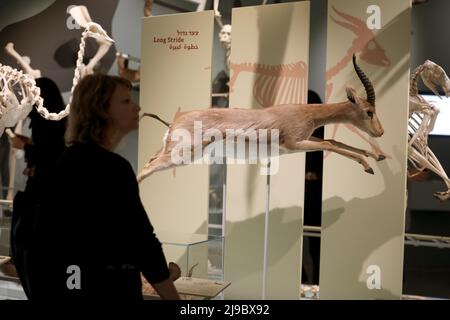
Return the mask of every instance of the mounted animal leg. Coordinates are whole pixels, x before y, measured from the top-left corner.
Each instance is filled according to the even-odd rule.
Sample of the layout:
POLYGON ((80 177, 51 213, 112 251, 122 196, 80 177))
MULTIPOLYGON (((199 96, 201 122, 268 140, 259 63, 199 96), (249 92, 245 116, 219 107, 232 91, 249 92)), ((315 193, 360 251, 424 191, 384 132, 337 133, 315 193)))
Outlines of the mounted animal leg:
POLYGON ((382 155, 377 155, 370 151, 361 149, 355 147, 349 146, 345 144, 332 139, 327 139, 323 140, 315 137, 310 137, 310 139, 308 140, 315 141, 325 141, 330 143, 340 148, 356 153, 360 154, 367 157, 371 157, 376 160, 379 161, 383 160, 386 158, 382 155))
POLYGON ((377 158, 376 157, 377 161, 381 156, 382 159, 380 160, 387 158, 387 155, 374 143, 360 132, 357 128, 352 125, 348 124, 345 124, 345 125, 349 130, 353 132, 370 145, 375 154, 377 158))
MULTIPOLYGON (((329 151, 337 153, 342 155, 345 157, 355 161, 360 164, 364 167, 364 171, 371 174, 375 174, 373 170, 363 158, 362 156, 361 156, 334 145, 330 142, 317 140, 318 141, 305 140, 297 142, 285 145, 281 146, 288 150, 309 151, 329 151)), ((346 147, 351 148, 350 145, 346 147)))

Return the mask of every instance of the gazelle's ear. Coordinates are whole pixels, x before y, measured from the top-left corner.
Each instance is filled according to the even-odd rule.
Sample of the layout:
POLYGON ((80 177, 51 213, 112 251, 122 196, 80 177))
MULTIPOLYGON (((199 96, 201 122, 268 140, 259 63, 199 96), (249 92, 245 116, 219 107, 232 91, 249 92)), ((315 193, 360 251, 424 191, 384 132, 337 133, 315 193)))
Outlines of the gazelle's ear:
POLYGON ((356 103, 355 98, 356 94, 355 90, 351 87, 350 86, 346 86, 346 92, 348 100, 352 102, 352 103, 356 103))

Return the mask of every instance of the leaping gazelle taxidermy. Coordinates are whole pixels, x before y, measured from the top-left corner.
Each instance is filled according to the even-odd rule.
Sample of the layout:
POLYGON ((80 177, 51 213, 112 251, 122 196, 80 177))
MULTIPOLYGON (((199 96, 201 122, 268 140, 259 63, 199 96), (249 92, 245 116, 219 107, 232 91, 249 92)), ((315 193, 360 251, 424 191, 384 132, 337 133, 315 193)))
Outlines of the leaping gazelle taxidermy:
MULTIPOLYGON (((353 66, 366 91, 367 98, 358 95, 355 89, 347 86, 346 91, 348 100, 343 102, 327 104, 290 104, 268 107, 263 109, 213 108, 183 112, 178 112, 171 124, 162 121, 168 128, 164 136, 162 148, 145 164, 143 169, 138 175, 137 180, 140 182, 154 172, 185 164, 173 162, 171 157, 173 150, 180 150, 178 139, 172 139, 172 133, 178 129, 188 130, 192 138, 194 134, 194 121, 201 121, 203 130, 213 129, 220 132, 225 141, 227 130, 242 131, 253 129, 257 131, 263 129, 268 131, 278 129, 279 135, 279 148, 282 153, 317 151, 326 150, 340 154, 361 164, 367 173, 374 174, 373 170, 362 156, 371 157, 378 161, 386 158, 369 151, 356 148, 334 140, 323 140, 311 136, 315 129, 324 125, 335 123, 350 123, 373 137, 381 137, 384 131, 376 113, 375 98, 375 92, 371 82, 357 64, 355 55, 353 55, 353 66)), ((190 144, 183 147, 193 151, 200 148, 203 152, 204 148, 215 141, 207 139, 190 139, 190 144)), ((159 119, 155 114, 143 114, 159 119)))

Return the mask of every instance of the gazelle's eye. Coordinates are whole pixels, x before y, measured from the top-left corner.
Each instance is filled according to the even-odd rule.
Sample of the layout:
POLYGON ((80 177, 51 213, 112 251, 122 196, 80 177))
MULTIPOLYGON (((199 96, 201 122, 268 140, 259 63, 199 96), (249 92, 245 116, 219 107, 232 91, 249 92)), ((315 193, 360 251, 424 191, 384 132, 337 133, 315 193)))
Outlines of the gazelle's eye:
POLYGON ((370 119, 374 118, 373 117, 373 112, 371 111, 367 111, 367 114, 370 119))

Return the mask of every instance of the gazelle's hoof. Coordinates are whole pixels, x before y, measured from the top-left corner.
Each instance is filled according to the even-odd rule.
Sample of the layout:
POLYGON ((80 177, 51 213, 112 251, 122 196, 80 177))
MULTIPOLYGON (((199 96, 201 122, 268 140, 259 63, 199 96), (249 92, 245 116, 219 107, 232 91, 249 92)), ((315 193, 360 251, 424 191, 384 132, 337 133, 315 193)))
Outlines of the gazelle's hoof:
POLYGON ((373 169, 371 168, 367 169, 364 171, 366 172, 373 175, 374 173, 373 169))
POLYGON ((381 161, 386 159, 386 156, 381 154, 380 156, 379 154, 377 161, 381 161))
POLYGON ((444 192, 438 192, 434 193, 434 196, 438 199, 442 201, 445 201, 450 199, 450 191, 446 191, 444 192))

